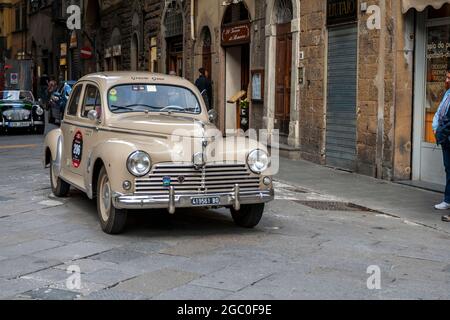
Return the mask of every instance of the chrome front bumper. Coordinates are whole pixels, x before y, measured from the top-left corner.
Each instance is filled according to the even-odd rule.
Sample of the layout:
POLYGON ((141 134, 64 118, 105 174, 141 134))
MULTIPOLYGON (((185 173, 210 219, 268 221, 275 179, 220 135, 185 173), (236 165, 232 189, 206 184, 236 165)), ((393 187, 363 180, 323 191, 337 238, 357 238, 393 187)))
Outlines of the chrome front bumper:
POLYGON ((240 192, 239 186, 236 186, 233 192, 228 193, 208 194, 181 194, 177 195, 173 187, 170 187, 169 191, 169 195, 157 195, 153 196, 149 195, 129 195, 115 194, 113 198, 113 204, 115 208, 120 209, 168 209, 169 213, 173 214, 177 208, 199 207, 192 205, 192 199, 202 197, 216 197, 220 198, 220 204, 209 207, 225 207, 232 206, 234 209, 239 210, 242 204, 251 204, 266 203, 274 200, 274 189, 255 191, 246 191, 240 192))

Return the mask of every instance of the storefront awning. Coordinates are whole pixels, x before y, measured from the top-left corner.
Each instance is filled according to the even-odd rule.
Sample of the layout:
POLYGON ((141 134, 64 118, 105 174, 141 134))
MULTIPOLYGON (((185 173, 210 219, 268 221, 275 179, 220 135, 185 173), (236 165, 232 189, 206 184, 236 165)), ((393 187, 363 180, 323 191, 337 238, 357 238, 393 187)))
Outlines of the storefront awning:
POLYGON ((413 8, 420 12, 424 10, 427 6, 431 6, 436 9, 437 9, 441 8, 444 4, 449 3, 450 3, 450 0, 402 0, 402 12, 405 13, 412 8, 413 8))

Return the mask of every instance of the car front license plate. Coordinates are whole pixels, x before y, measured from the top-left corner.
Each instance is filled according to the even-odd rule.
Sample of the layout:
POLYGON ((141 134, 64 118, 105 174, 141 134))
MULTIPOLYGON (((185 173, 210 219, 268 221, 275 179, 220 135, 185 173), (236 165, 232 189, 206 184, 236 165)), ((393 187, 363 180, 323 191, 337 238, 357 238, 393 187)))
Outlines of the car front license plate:
POLYGON ((9 127, 14 128, 21 127, 25 127, 29 126, 29 122, 10 122, 9 125, 9 127))
POLYGON ((196 198, 191 198, 191 204, 194 206, 211 206, 220 205, 220 197, 194 197, 196 198))

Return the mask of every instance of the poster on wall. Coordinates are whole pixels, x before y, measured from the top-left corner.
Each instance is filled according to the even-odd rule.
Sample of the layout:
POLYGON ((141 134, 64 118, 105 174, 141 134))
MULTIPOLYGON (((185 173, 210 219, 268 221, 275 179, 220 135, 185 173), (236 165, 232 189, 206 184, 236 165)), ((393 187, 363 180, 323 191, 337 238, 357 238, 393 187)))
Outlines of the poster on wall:
POLYGON ((263 94, 264 90, 264 71, 262 70, 253 70, 252 73, 252 100, 255 101, 262 101, 264 98, 263 94))
POLYGON ((437 26, 428 27, 427 32, 427 36, 426 59, 427 63, 426 86, 425 120, 425 135, 424 139, 426 142, 433 143, 435 142, 434 135, 432 131, 432 120, 446 91, 445 87, 446 75, 450 65, 450 25, 443 25, 437 26))
POLYGON ((449 66, 450 56, 450 25, 443 25, 445 26, 429 27, 427 31, 427 39, 428 37, 427 46, 427 104, 426 108, 433 112, 436 111, 445 92, 445 84, 447 70, 449 66))

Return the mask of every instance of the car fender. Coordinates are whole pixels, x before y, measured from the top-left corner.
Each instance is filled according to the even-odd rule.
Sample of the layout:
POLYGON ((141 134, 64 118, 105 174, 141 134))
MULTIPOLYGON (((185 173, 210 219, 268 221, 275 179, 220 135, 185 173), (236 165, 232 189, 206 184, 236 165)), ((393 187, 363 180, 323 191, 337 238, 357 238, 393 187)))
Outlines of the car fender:
MULTIPOLYGON (((49 167, 52 160, 60 170, 61 166, 61 158, 63 142, 62 130, 58 128, 51 131, 46 135, 44 142, 43 164, 45 168, 49 167)), ((60 172, 54 172, 59 173, 60 172)))
POLYGON ((131 142, 118 139, 109 139, 93 147, 88 157, 88 163, 86 167, 86 172, 84 172, 84 184, 85 182, 87 196, 91 199, 94 197, 96 181, 93 180, 100 160, 102 162, 108 174, 112 189, 115 192, 124 192, 122 185, 124 180, 133 180, 134 178, 128 171, 126 167, 126 162, 130 154, 141 147, 137 144, 131 142))

